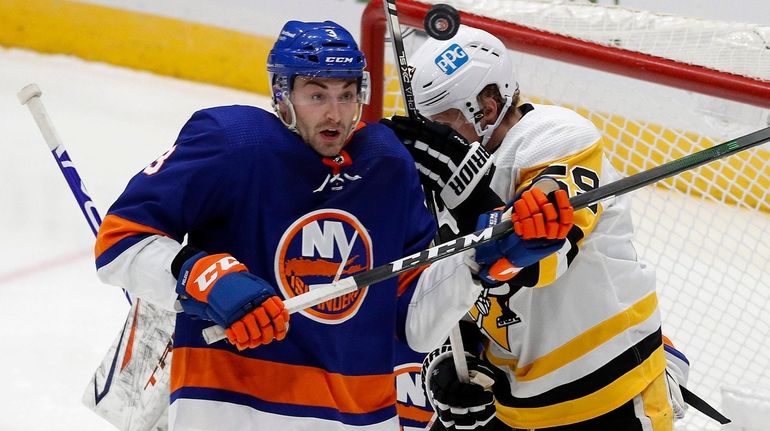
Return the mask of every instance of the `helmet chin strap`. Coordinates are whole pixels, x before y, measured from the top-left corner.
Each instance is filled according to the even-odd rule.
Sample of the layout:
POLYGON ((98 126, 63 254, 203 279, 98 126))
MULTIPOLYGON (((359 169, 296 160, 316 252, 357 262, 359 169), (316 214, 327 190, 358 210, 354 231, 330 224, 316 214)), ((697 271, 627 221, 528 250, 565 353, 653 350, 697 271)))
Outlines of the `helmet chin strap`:
POLYGON ((363 104, 364 103, 357 103, 357 108, 356 113, 351 124, 348 134, 346 137, 346 140, 350 138, 357 128, 357 126, 360 121, 362 116, 363 104))
POLYGON ((478 136, 482 138, 481 146, 485 148, 495 129, 499 126, 503 119, 505 115, 511 106, 513 99, 512 97, 506 97, 506 101, 499 114, 494 124, 488 125, 482 130, 480 124, 480 120, 474 123, 474 128, 478 136))

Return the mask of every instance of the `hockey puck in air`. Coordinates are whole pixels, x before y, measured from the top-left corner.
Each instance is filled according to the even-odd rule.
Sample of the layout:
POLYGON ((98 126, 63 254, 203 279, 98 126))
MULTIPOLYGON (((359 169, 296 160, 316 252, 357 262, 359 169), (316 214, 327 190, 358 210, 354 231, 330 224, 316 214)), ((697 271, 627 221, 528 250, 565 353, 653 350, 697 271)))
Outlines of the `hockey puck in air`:
POLYGON ((444 4, 435 4, 430 8, 425 17, 424 24, 425 30, 430 37, 440 40, 447 40, 453 37, 458 31, 460 23, 460 19, 458 11, 450 5, 444 4))

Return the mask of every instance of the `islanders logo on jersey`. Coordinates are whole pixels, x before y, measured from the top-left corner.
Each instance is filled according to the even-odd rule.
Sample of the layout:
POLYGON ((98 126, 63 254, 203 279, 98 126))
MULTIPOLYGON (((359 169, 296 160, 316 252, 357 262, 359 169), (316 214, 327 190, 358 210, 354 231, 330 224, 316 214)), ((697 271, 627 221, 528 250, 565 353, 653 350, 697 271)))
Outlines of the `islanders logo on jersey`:
MULTIPOLYGON (((321 209, 302 216, 285 231, 278 245, 275 260, 275 272, 278 286, 287 299, 307 292, 314 288, 330 284, 334 281, 373 268, 373 252, 371 240, 367 231, 359 220, 350 213, 336 209, 321 209)), ((367 293, 367 287, 327 301, 302 311, 303 315, 320 323, 335 324, 345 322, 356 314, 367 293)))
MULTIPOLYGON (((397 412, 402 431, 414 431, 427 429, 433 415, 433 411, 427 399, 423 390, 420 375, 422 362, 407 362, 396 366, 394 372, 396 380, 397 396, 397 412)), ((397 350, 397 361, 404 359, 397 350)), ((416 357, 418 355, 415 351, 410 353, 416 357)))

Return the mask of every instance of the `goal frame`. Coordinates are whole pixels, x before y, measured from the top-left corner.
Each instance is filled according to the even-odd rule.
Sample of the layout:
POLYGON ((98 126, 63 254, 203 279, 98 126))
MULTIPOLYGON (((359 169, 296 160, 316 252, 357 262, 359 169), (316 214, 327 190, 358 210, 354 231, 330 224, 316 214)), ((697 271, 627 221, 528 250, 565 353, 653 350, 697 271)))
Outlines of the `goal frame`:
MULTIPOLYGON (((629 77, 766 108, 770 108, 770 81, 764 81, 642 53, 595 43, 460 11, 461 24, 484 29, 496 35, 509 49, 629 77)), ((383 112, 384 89, 386 20, 381 0, 371 0, 364 10, 361 22, 361 48, 365 53, 371 78, 371 100, 364 110, 362 120, 369 122, 375 122, 382 118, 383 112)), ((421 29, 425 15, 432 5, 412 0, 398 0, 399 21, 402 25, 421 29)))

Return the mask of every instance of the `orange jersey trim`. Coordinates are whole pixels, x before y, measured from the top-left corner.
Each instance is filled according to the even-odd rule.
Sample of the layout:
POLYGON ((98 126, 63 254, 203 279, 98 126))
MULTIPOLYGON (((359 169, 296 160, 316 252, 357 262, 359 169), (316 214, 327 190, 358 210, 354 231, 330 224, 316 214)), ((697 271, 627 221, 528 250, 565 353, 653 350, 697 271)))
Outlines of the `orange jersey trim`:
POLYGON ((336 409, 344 413, 365 414, 396 405, 395 380, 393 374, 358 376, 349 376, 328 372, 316 367, 286 364, 240 356, 231 352, 217 349, 180 347, 173 350, 170 388, 172 393, 183 387, 211 388, 248 395, 269 402, 304 406, 325 407, 336 409))
POLYGON ((662 334, 663 344, 675 348, 674 344, 673 343, 669 338, 662 334))
POLYGON ((346 139, 343 145, 343 149, 352 139, 354 134, 363 128, 368 124, 362 121, 359 121, 346 139))
POLYGON ((97 237, 95 247, 95 257, 97 258, 104 252, 122 240, 129 237, 142 234, 154 234, 171 237, 163 232, 154 228, 127 220, 118 216, 109 214, 105 217, 100 227, 97 237))
POLYGON ((433 415, 433 411, 429 411, 413 406, 409 406, 399 403, 397 406, 397 413, 400 418, 408 419, 421 422, 429 422, 433 415))

